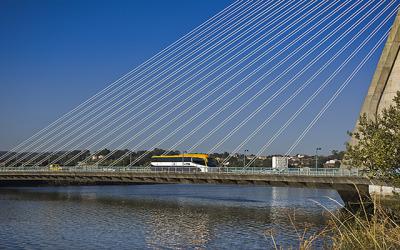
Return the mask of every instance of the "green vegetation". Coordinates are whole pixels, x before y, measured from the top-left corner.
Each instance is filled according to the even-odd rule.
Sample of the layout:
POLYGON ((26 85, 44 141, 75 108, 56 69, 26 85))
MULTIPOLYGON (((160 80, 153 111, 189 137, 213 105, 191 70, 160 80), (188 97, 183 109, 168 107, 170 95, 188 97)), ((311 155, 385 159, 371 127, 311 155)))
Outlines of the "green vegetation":
POLYGON ((376 119, 369 119, 365 114, 361 116, 357 130, 353 133, 348 134, 357 140, 357 144, 353 145, 347 144, 347 152, 345 158, 349 163, 349 165, 366 169, 370 176, 370 177, 383 179, 397 186, 400 186, 400 93, 399 91, 394 99, 394 104, 388 108, 383 110, 381 114, 377 115, 376 119))
MULTIPOLYGON (((384 110, 373 119, 369 119, 364 113, 360 118, 358 126, 354 133, 348 134, 358 141, 352 145, 347 143, 347 150, 345 158, 349 165, 364 169, 373 178, 381 179, 395 186, 400 186, 400 93, 399 91, 394 99, 394 104, 384 110)), ((331 213, 331 219, 328 226, 324 231, 319 233, 320 237, 324 237, 330 241, 332 249, 400 249, 400 195, 396 195, 389 197, 385 197, 375 196, 373 201, 374 207, 372 214, 362 204, 362 209, 357 214, 345 209, 338 214, 331 213)), ((313 238, 302 241, 301 249, 310 249, 310 242, 313 238)))
MULTIPOLYGON (((400 186, 400 92, 397 92, 393 105, 385 109, 373 119, 369 119, 364 113, 360 118, 358 126, 354 133, 348 134, 358 141, 354 145, 348 144, 345 159, 350 165, 364 169, 373 178, 382 179, 395 186, 400 186)), ((347 210, 339 215, 332 214, 332 218, 329 227, 329 233, 333 249, 400 249, 400 197, 396 195, 391 197, 385 197, 375 196, 373 202, 374 206, 374 210, 372 214, 366 212, 365 206, 357 215, 347 210)))

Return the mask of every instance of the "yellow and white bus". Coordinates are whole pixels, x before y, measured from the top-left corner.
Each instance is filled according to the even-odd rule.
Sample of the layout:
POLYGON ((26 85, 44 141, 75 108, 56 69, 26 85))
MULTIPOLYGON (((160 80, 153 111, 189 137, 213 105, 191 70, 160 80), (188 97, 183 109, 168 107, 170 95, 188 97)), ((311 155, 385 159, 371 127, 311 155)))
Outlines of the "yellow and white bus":
POLYGON ((177 171, 198 172, 211 172, 215 171, 218 166, 217 160, 210 158, 208 154, 201 154, 193 153, 191 154, 167 155, 153 156, 151 160, 151 166, 153 170, 168 171, 172 168, 177 171))

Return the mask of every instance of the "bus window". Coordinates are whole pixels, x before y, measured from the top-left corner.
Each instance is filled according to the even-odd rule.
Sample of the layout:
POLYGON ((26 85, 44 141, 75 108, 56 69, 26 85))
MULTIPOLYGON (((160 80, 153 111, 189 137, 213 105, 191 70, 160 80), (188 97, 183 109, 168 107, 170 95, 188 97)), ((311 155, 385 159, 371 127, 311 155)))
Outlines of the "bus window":
POLYGON ((205 167, 206 163, 205 165, 205 160, 201 158, 193 158, 193 163, 200 164, 200 165, 204 165, 205 167))

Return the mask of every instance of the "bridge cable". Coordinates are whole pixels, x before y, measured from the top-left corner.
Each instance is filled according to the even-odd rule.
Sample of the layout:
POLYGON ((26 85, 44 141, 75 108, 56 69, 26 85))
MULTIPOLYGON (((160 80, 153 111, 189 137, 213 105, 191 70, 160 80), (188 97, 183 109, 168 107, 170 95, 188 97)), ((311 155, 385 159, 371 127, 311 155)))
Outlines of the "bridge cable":
MULTIPOLYGON (((128 99, 133 93, 132 93, 127 96, 121 99, 114 103, 109 107, 105 110, 103 110, 99 113, 98 113, 93 117, 92 117, 88 120, 86 120, 84 124, 82 124, 76 129, 75 129, 74 133, 78 133, 78 129, 82 129, 86 126, 90 125, 90 129, 93 130, 96 126, 102 122, 106 121, 109 117, 117 112, 118 111, 114 111, 111 115, 110 113, 107 117, 103 117, 103 119, 95 124, 96 125, 91 125, 90 123, 98 118, 103 116, 103 114, 115 107, 119 104, 128 99)), ((145 94, 141 92, 140 96, 136 96, 135 99, 129 101, 129 104, 126 104, 122 107, 125 107, 130 104, 139 99, 145 94)), ((228 38, 226 38, 220 41, 216 44, 212 46, 212 48, 216 47, 218 43, 219 44, 221 43, 228 38)), ((64 134, 70 130, 73 127, 70 127, 70 129, 64 130, 62 134, 57 135, 60 136, 64 134)), ((158 82, 158 83, 149 89, 153 89, 157 86, 163 82, 158 82)), ((73 141, 69 141, 69 145, 70 145, 75 141, 79 139, 75 137, 73 141)), ((147 101, 148 98, 144 99, 142 97, 142 101, 141 104, 147 101)), ((74 125, 79 123, 79 121, 84 120, 82 117, 80 120, 74 123, 74 125)), ((106 105, 102 104, 101 106, 96 109, 97 110, 106 105)), ((189 62, 193 62, 196 58, 199 58, 199 56, 196 57, 189 62)), ((56 138, 52 138, 51 142, 56 140, 56 138)), ((70 132, 69 134, 65 136, 72 136, 70 132)), ((211 48, 210 47, 207 51, 207 52, 211 50, 211 48)), ((192 51, 190 55, 196 52, 192 51)), ((80 134, 81 138, 83 135, 81 132, 80 134)), ((149 90, 148 88, 147 92, 145 92, 146 94, 149 90)), ((161 92, 161 89, 157 90, 161 92)), ((200 49, 196 49, 196 51, 198 50, 200 49)), ((157 92, 153 94, 157 94, 157 92)), ((187 58, 188 56, 184 57, 187 58)), ((207 57, 210 58, 211 56, 207 57)), ((179 60, 182 61, 183 59, 179 60)), ((145 85, 141 86, 144 87, 145 85)), ((165 87, 164 85, 163 90, 165 87)), ((158 76, 160 75, 159 73, 158 76)), ((112 97, 115 98, 117 97, 112 97)))
MULTIPOLYGON (((177 117, 176 117, 167 124, 166 124, 161 128, 157 131, 161 131, 162 129, 170 124, 172 124, 170 123, 176 120, 176 118, 182 117, 180 116, 183 114, 187 111, 184 111, 184 113, 182 113, 177 117)), ((205 100, 203 99, 209 96, 209 95, 205 96, 203 96, 205 97, 201 99, 193 105, 190 107, 194 107, 192 106, 196 105, 203 100, 205 100)), ((210 94, 211 94, 217 90, 219 89, 213 89, 211 93, 207 93, 210 94)), ((213 104, 218 100, 215 100, 211 103, 213 104)), ((189 120, 193 120, 195 118, 193 117, 189 120)), ((185 125, 189 122, 191 121, 187 121, 184 125, 185 125)), ((199 112, 197 113, 200 114, 203 112, 201 111, 199 112)), ((230 80, 234 79, 232 78, 228 79, 230 80)), ((212 105, 210 104, 208 107, 209 107, 212 105)), ((187 109, 187 110, 191 110, 189 109, 191 108, 187 109)), ((265 54, 264 52, 263 57, 265 54)), ((236 84, 235 86, 237 86, 236 84)), ((220 88, 219 86, 218 88, 220 88)), ((219 98, 218 99, 219 101, 219 98)))
MULTIPOLYGON (((177 86, 169 91, 169 92, 160 98, 153 102, 148 106, 136 113, 127 120, 118 126, 91 145, 98 143, 106 137, 110 135, 115 131, 121 128, 140 115, 146 112, 150 108, 154 106, 164 99, 170 94, 181 86, 177 86)), ((185 80, 185 83, 190 81, 196 77, 200 75, 207 69, 212 68, 213 65, 219 65, 215 68, 200 79, 205 79, 225 66, 230 62, 239 57, 239 53, 234 56, 229 58, 230 59, 221 64, 216 64, 217 62, 211 64, 197 72, 196 74, 185 80)), ((146 115, 146 118, 140 120, 136 125, 128 130, 131 130, 141 124, 158 111, 170 104, 174 101, 180 99, 178 98, 192 89, 201 82, 199 80, 193 85, 176 95, 161 106, 158 106, 157 109, 146 115)), ((97 132, 84 140, 87 141, 104 131, 114 123, 115 124, 120 120, 126 116, 134 111, 134 109, 130 109, 130 110, 126 112, 116 120, 114 120, 105 127, 104 127, 99 131, 95 131, 97 132)), ((252 35, 233 47, 226 52, 224 52, 224 55, 228 55, 229 53, 233 51, 245 42, 250 40, 250 38, 256 37, 256 34, 252 34, 252 35)), ((262 36, 250 44, 244 49, 241 50, 243 51, 257 42, 261 40, 262 36)), ((242 35, 235 38, 236 42, 242 35)), ((201 90, 206 88, 208 86, 202 86, 201 90)), ((128 131, 126 131, 122 134, 125 135, 128 131)), ((196 93, 200 92, 200 90, 197 90, 196 93)), ((135 109, 139 108, 136 105, 135 109)), ((260 30, 257 34, 258 34, 262 31, 260 30)), ((224 48, 228 46, 225 44, 224 48)), ((115 141, 116 137, 112 140, 115 141)), ((247 34, 250 31, 246 31, 247 34)), ((183 79, 183 76, 179 77, 183 79)), ((119 137, 122 137, 121 133, 119 137)), ((131 104, 129 102, 127 105, 131 104)), ((229 42, 233 43, 234 41, 229 42)), ((111 144, 111 142, 107 144, 111 144)), ((84 142, 80 143, 83 144, 84 142)))
MULTIPOLYGON (((91 129, 92 130, 96 127, 94 126, 99 126, 97 125, 101 123, 99 121, 97 124, 93 126, 92 124, 91 129)), ((79 138, 74 138, 73 141, 71 141, 70 140, 69 145, 73 143, 72 142, 78 140, 79 138)), ((106 130, 105 129, 110 126, 110 125, 111 124, 107 125, 107 127, 104 127, 103 127, 102 131, 106 130)), ((97 131, 96 134, 91 136, 92 139, 95 135, 96 135, 100 133, 100 131, 97 131)), ((118 120, 114 120, 113 123, 117 123, 115 122, 123 118, 119 117, 118 120)), ((105 118, 101 121, 105 121, 107 119, 105 118)), ((91 138, 88 138, 84 141, 89 141, 87 140, 91 138)), ((80 134, 80 137, 84 136, 81 134, 80 134)), ((116 111, 112 114, 114 114, 118 111, 116 111)), ((126 116, 128 113, 125 114, 125 115, 126 116)), ((132 112, 132 111, 133 110, 129 111, 132 112)), ((84 151, 80 152, 83 153, 83 152, 84 151)), ((48 159, 50 157, 49 155, 48 159)), ((121 127, 123 126, 118 126, 121 127)), ((66 146, 68 145, 63 145, 66 146)), ((127 106, 126 104, 125 106, 127 106)), ((81 144, 83 144, 82 142, 81 144)), ((87 134, 87 131, 86 132, 87 134)))
POLYGON ((389 34, 389 30, 386 34, 375 47, 374 47, 363 61, 349 77, 340 87, 325 105, 304 130, 301 134, 291 146, 287 152, 286 154, 290 154, 298 145, 309 131, 322 116, 331 105, 341 93, 344 89, 352 80, 359 71, 361 70, 364 65, 373 54, 379 47, 378 45, 382 45, 389 34))
MULTIPOLYGON (((121 134, 116 138, 115 138, 110 142, 108 143, 110 144, 123 136, 128 132, 139 125, 141 123, 142 123, 150 117, 156 112, 165 107, 167 105, 165 104, 164 104, 156 110, 151 113, 147 115, 145 119, 140 121, 139 124, 135 124, 135 126, 130 128, 122 134, 121 134)), ((182 101, 181 103, 172 110, 170 110, 166 113, 165 113, 155 121, 150 125, 155 125, 156 123, 157 122, 163 118, 164 118, 177 108, 183 105, 182 101)), ((199 90, 195 92, 195 93, 190 96, 190 98, 194 96, 199 92, 207 87, 208 86, 204 86, 199 90)), ((188 98, 183 101, 186 102, 191 99, 189 99, 188 98)), ((173 99, 177 99, 178 96, 180 96, 180 93, 179 95, 173 98, 173 99)), ((189 90, 187 89, 183 92, 187 92, 189 90)), ((249 58, 247 55, 246 58, 243 59, 245 59, 249 58)), ((239 64, 237 63, 236 63, 235 66, 239 64)), ((205 77, 201 78, 204 79, 205 79, 205 77)), ((213 82, 215 82, 214 79, 213 82)), ((243 61, 245 60, 240 60, 243 61)), ((133 118, 135 117, 130 117, 133 118)), ((132 140, 134 139, 133 137, 132 140)), ((110 155, 112 154, 111 152, 110 155)))
MULTIPOLYGON (((65 133, 71 129, 71 126, 73 126, 79 123, 81 121, 86 119, 83 118, 87 117, 95 111, 99 110, 99 109, 105 105, 103 101, 102 105, 98 105, 95 110, 93 110, 89 113, 85 114, 85 116, 80 118, 79 120, 74 122, 74 124, 69 126, 69 129, 64 129, 61 134, 65 133)), ((54 141, 56 138, 57 137, 52 137, 54 138, 51 138, 50 142, 54 141)), ((97 114, 96 119, 99 115, 101 114, 97 114)), ((60 136, 60 133, 56 134, 59 136, 60 136)), ((219 28, 221 27, 223 26, 219 26, 219 28)), ((114 99, 117 97, 113 97, 114 99)), ((114 106, 116 105, 114 102, 114 106)), ((42 146, 45 144, 40 145, 42 146)), ((215 32, 215 31, 216 30, 212 31, 215 32)), ((85 123, 88 124, 88 122, 85 123)), ((38 143, 37 141, 36 143, 38 143)), ((47 143, 49 143, 48 141, 47 143)), ((93 118, 92 119, 93 121, 93 118)))
MULTIPOLYGON (((167 49, 171 47, 172 49, 172 46, 178 44, 178 42, 184 40, 182 39, 188 37, 189 34, 183 37, 163 51, 167 51, 167 49)), ((201 36, 204 31, 203 31, 199 34, 198 34, 193 38, 187 41, 184 45, 188 43, 190 44, 191 40, 198 36, 204 37, 202 36, 201 36)), ((197 28, 194 31, 198 30, 200 28, 212 20, 216 18, 214 17, 210 19, 210 21, 208 21, 197 28)), ((139 67, 141 68, 148 64, 146 62, 148 62, 152 59, 150 59, 143 64, 140 66, 139 67)), ((230 9, 230 7, 229 7, 225 9, 226 10, 230 9)), ((161 52, 156 55, 161 55, 161 52)), ((108 96, 111 93, 107 93, 108 96)), ((76 117, 77 116, 73 117, 70 120, 74 118, 76 117)), ((35 141, 38 143, 41 141, 35 141)), ((176 50, 180 49, 179 48, 175 49, 176 50)), ((48 136, 49 136, 49 134, 45 135, 48 136)), ((193 31, 190 33, 194 33, 193 31)), ((226 17, 222 18, 225 19, 226 17)), ((222 14, 222 13, 223 12, 219 13, 222 14)), ((212 25, 213 26, 217 24, 212 25)), ((105 89, 108 90, 108 88, 105 89)), ((172 53, 168 54, 169 55, 172 53)), ((86 109, 88 108, 87 106, 86 109)), ((227 11, 223 11, 225 12, 227 11)), ((218 14, 217 16, 219 16, 218 14)))
MULTIPOLYGON (((350 76, 341 86, 335 93, 328 102, 310 124, 306 129, 300 136, 299 138, 304 137, 305 133, 304 132, 309 130, 338 96, 344 88, 354 77, 366 62, 386 39, 390 31, 389 29, 369 53, 365 59, 360 63, 350 76)), ((311 102, 322 90, 333 78, 331 77, 319 88, 317 92, 312 95, 301 107, 298 111, 292 115, 292 116, 274 135, 257 153, 255 157, 247 164, 246 163, 246 168, 252 164, 258 156, 262 154, 274 141, 298 116, 311 102)), ((389 21, 392 16, 398 11, 394 9, 391 14, 385 18, 385 19, 373 32, 369 34, 368 38, 355 49, 352 54, 350 59, 348 58, 335 72, 335 77, 339 72, 340 70, 344 68, 345 64, 347 64, 367 43, 379 30, 384 24, 389 21)))
MULTIPOLYGON (((366 27, 365 27, 354 37, 343 47, 334 56, 330 58, 329 62, 327 63, 321 68, 307 81, 303 85, 300 89, 304 88, 322 72, 322 70, 326 68, 333 59, 340 55, 341 51, 342 53, 346 47, 346 46, 350 46, 353 41, 362 34, 362 31, 364 31, 376 21, 378 17, 384 14, 385 12, 391 5, 387 5, 381 12, 378 16, 375 16, 373 20, 368 23, 366 27)), ((234 153, 238 152, 249 140, 253 137, 275 116, 299 93, 299 89, 279 108, 267 119, 247 138, 236 148, 224 162, 224 163, 230 159, 234 153)), ((232 136, 235 132, 243 126, 263 108, 269 103, 271 99, 269 99, 262 104, 261 104, 257 110, 256 110, 243 121, 224 138, 217 146, 221 145, 225 140, 228 136, 232 136)), ((286 87, 290 84, 303 73, 306 71, 304 69, 310 68, 307 66, 301 71, 291 80, 287 82, 286 86, 283 86, 278 92, 282 93, 286 87)), ((353 25, 353 27, 346 32, 347 34, 356 28, 356 26, 369 16, 371 13, 370 11, 367 16, 362 19, 358 20, 357 24, 353 25)), ((331 46, 326 49, 323 53, 324 54, 331 48, 337 44, 340 40, 344 38, 345 32, 331 46)), ((215 150, 218 147, 214 146, 211 150, 215 150)), ((320 55, 319 58, 320 58, 324 55, 320 55)), ((317 57, 313 60, 316 61, 317 57)))
MULTIPOLYGON (((228 122, 232 119, 238 114, 253 101, 259 96, 269 89, 272 84, 267 84, 269 85, 264 86, 262 90, 259 91, 248 100, 243 105, 238 108, 215 127, 208 133, 195 143, 188 151, 191 152, 196 148, 202 143, 210 137, 228 122)), ((260 77, 251 84, 244 90, 233 98, 216 112, 211 115, 194 129, 193 129, 181 139, 170 148, 169 151, 177 147, 181 143, 196 132, 202 127, 232 104, 234 102, 245 94, 249 91, 259 82, 264 79, 266 75, 265 74, 261 77, 260 77)), ((370 5, 366 5, 361 8, 357 9, 357 11, 353 13, 351 17, 348 18, 337 27, 335 32, 330 34, 330 37, 351 20, 355 16, 370 5)), ((300 51, 303 47, 311 41, 309 38, 308 41, 301 44, 301 46, 296 49, 296 51, 300 51)), ((347 12, 340 13, 343 15, 353 9, 348 9, 347 12)), ((331 22, 329 26, 333 25, 336 22, 331 22)), ((318 33, 313 36, 318 35, 320 33, 318 33)))
MULTIPOLYGON (((64 119, 71 115, 102 94, 107 92, 110 89, 116 85, 135 72, 143 68, 147 67, 148 64, 175 46, 176 46, 185 39, 193 34, 214 20, 225 14, 232 9, 236 8, 239 3, 244 2, 239 0, 233 3, 229 6, 211 18, 176 41, 146 61, 111 84, 104 89, 94 95, 84 102, 79 105, 75 108, 62 116, 52 123, 43 129, 13 148, 8 152, 0 157, 0 160, 3 160, 15 151, 23 147, 31 141, 36 139, 39 136, 58 124, 64 119)), ((201 37, 201 33, 197 35, 201 37)))
MULTIPOLYGON (((285 155, 289 155, 297 145, 304 137, 307 133, 329 107, 347 85, 355 76, 368 60, 373 54, 384 42, 389 34, 390 30, 388 30, 375 46, 369 53, 366 58, 362 61, 352 73, 349 77, 340 87, 325 105, 319 113, 302 133, 300 136, 287 152, 285 155)), ((266 147, 272 144, 273 142, 287 127, 301 112, 296 112, 287 122, 268 143, 263 150, 265 151, 266 147)), ((246 163, 246 168, 254 162, 253 158, 247 165, 246 163)), ((259 150, 261 151, 257 154, 255 158, 260 155, 263 151, 259 150)))
MULTIPOLYGON (((174 133, 170 133, 168 137, 172 135, 174 133)), ((198 113, 202 113, 200 112, 202 111, 198 112, 198 113)), ((136 161, 136 160, 135 159, 135 161, 136 161)))

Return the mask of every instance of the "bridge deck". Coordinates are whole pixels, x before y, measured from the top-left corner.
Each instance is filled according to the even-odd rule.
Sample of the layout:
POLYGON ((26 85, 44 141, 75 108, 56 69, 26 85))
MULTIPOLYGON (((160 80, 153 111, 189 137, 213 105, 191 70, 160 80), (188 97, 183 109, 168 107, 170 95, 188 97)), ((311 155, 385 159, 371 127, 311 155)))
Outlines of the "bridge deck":
POLYGON ((247 171, 213 172, 209 173, 195 172, 171 171, 154 171, 143 169, 127 169, 123 170, 119 169, 105 169, 101 170, 97 169, 87 170, 73 170, 51 171, 44 169, 40 171, 16 170, 0 171, 0 181, 61 181, 75 183, 194 183, 233 184, 251 184, 277 186, 304 187, 311 188, 329 188, 339 190, 348 190, 348 186, 361 185, 368 185, 372 184, 370 180, 357 174, 343 173, 339 174, 335 172, 298 172, 294 173, 284 172, 269 172, 265 171, 254 172, 254 170, 247 171))
POLYGON ((205 173, 201 172, 185 172, 181 169, 177 169, 168 171, 163 170, 140 168, 113 168, 84 169, 63 168, 58 171, 52 171, 43 168, 34 170, 22 169, 0 169, 0 185, 19 184, 45 184, 66 185, 121 184, 132 184, 147 183, 151 184, 162 183, 216 184, 263 185, 281 187, 313 188, 336 189, 346 204, 359 199, 361 192, 364 196, 368 196, 368 187, 372 184, 377 184, 377 182, 372 183, 371 179, 361 176, 358 172, 334 170, 335 171, 318 171, 317 169, 304 171, 277 171, 269 169, 248 169, 239 171, 239 169, 218 169, 218 171, 205 173))

